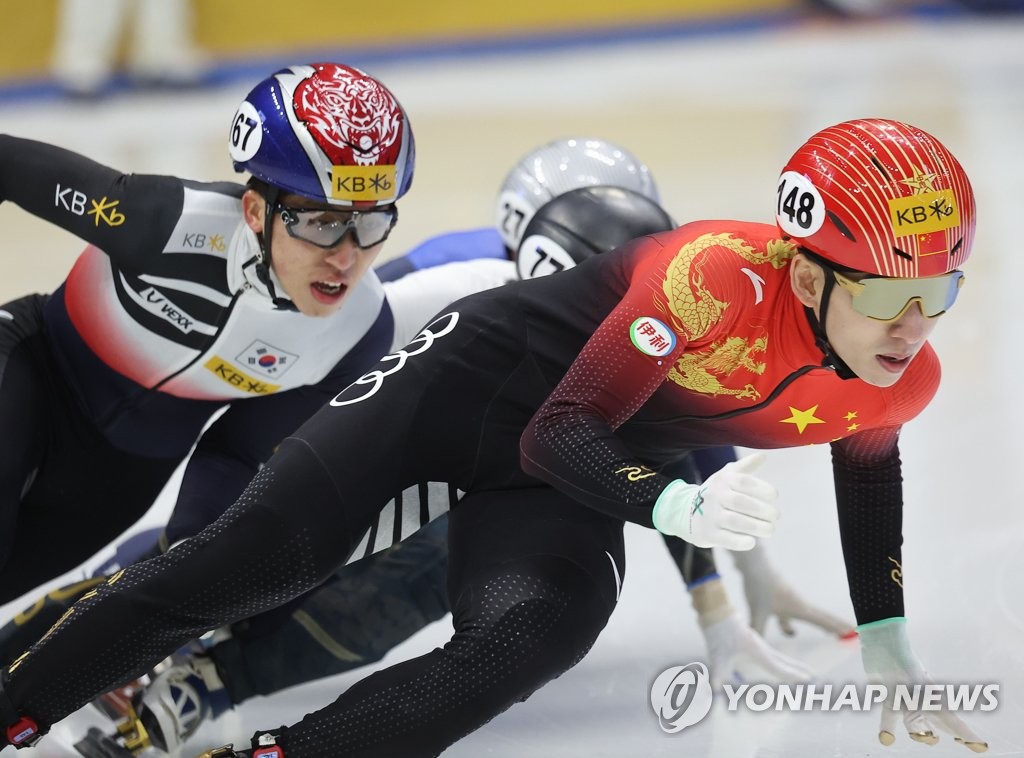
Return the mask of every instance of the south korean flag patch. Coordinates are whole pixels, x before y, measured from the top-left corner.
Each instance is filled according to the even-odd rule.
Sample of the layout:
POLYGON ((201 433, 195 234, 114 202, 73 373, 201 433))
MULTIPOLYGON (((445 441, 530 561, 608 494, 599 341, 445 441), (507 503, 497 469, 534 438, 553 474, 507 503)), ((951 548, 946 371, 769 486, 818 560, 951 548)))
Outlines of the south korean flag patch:
POLYGON ((281 350, 261 341, 255 341, 244 351, 236 357, 236 361, 242 366, 264 377, 271 378, 279 378, 297 361, 299 356, 281 350))

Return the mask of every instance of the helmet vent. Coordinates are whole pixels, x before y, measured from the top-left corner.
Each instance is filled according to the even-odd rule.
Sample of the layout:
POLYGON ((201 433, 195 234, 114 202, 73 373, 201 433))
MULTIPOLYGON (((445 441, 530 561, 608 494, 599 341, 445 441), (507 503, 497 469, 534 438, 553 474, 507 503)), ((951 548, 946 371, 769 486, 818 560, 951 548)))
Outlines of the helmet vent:
POLYGON ((913 261, 913 256, 906 252, 894 246, 893 251, 896 255, 904 259, 909 261, 913 261))
POLYGON ((887 181, 891 181, 891 178, 888 173, 883 166, 876 156, 872 155, 870 158, 871 162, 887 181))
POLYGON ((857 242, 855 235, 851 231, 842 221, 842 220, 831 211, 827 211, 826 214, 842 235, 852 242, 857 242))

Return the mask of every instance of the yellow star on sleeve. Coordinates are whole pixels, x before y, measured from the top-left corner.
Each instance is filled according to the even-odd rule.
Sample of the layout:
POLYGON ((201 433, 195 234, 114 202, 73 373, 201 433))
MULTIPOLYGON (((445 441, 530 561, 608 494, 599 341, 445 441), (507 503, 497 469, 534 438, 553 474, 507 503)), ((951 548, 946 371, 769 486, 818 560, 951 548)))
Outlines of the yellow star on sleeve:
POLYGON ((825 421, 814 416, 818 408, 818 404, 812 407, 802 411, 789 406, 791 417, 779 421, 782 423, 790 423, 796 425, 799 434, 802 434, 805 429, 808 425, 825 423, 825 421))
POLYGON ((854 421, 858 416, 858 411, 850 411, 845 414, 845 420, 851 422, 846 428, 846 432, 854 432, 858 430, 860 425, 858 422, 854 421))

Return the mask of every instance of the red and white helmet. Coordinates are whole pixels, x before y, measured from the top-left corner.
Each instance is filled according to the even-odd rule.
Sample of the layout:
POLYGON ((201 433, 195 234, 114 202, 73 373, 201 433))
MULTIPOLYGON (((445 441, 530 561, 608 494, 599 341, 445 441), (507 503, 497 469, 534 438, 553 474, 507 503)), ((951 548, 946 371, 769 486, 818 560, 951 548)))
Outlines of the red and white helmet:
POLYGON ((929 277, 958 269, 971 254, 976 222, 975 201, 970 182, 959 162, 940 141, 917 127, 883 118, 847 121, 819 131, 798 149, 781 172, 777 189, 776 221, 784 234, 794 242, 842 268, 890 277, 929 277))
POLYGON ((378 80, 357 68, 330 62, 293 66, 280 70, 254 87, 235 113, 229 133, 229 151, 237 172, 245 171, 283 191, 342 207, 367 208, 391 204, 407 192, 411 185, 415 162, 415 142, 407 115, 391 91, 378 80))

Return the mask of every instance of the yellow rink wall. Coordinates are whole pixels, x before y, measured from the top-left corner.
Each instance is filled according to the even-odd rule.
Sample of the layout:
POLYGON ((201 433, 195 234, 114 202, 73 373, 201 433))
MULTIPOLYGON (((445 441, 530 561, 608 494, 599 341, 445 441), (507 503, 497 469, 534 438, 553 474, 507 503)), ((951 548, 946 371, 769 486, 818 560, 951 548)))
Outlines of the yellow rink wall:
MULTIPOLYGON (((286 52, 341 49, 376 50, 547 34, 608 32, 667 23, 699 22, 783 12, 800 6, 799 0, 518 0, 509 3, 490 0, 390 0, 380 3, 353 3, 334 0, 193 0, 197 44, 217 59, 246 59, 286 52)), ((0 0, 0 79, 45 77, 57 14, 58 0, 0 0)))

